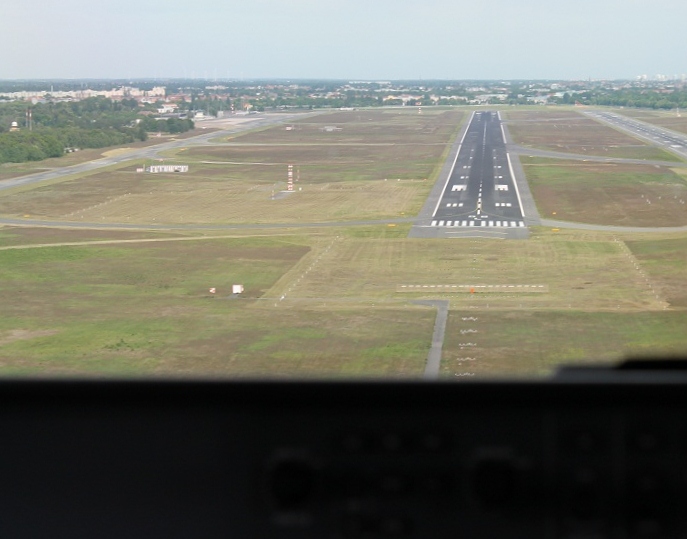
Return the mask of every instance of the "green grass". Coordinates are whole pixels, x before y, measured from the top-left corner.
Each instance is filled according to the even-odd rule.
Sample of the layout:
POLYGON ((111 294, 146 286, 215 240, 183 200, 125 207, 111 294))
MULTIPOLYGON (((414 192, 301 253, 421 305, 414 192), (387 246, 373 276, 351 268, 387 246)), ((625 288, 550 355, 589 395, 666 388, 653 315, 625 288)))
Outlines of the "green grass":
POLYGON ((410 309, 367 309, 354 308, 332 311, 326 309, 302 307, 296 308, 285 303, 283 310, 260 306, 261 314, 271 322, 263 334, 253 326, 244 327, 240 341, 255 341, 249 344, 236 343, 228 354, 227 361, 237 376, 282 376, 286 375, 339 377, 362 376, 418 376, 422 373, 430 343, 428 339, 433 325, 433 312, 410 309))
POLYGON ((681 158, 671 152, 654 147, 640 146, 631 146, 627 147, 609 147, 607 152, 599 153, 600 156, 656 161, 679 162, 684 162, 681 158))
POLYGON ((628 357, 662 357, 684 354, 686 344, 684 330, 687 325, 687 311, 619 313, 562 311, 530 312, 524 310, 496 313, 481 309, 466 311, 451 311, 444 346, 442 362, 442 375, 456 379, 455 373, 472 372, 479 376, 532 376, 551 375, 560 365, 574 365, 590 363, 614 363, 628 357), (460 334, 461 328, 475 328, 479 332, 474 334, 460 334), (462 321, 463 317, 476 317, 478 321, 462 321), (475 343, 474 347, 460 347, 469 342, 475 343))
MULTIPOLYGON (((245 238, 105 246, 57 247, 0 251, 0 373, 6 375, 28 374, 118 376, 146 375, 260 377, 296 377, 419 376, 423 371, 431 339, 436 310, 410 304, 411 299, 447 297, 451 306, 442 370, 445 376, 474 371, 480 376, 548 374, 560 362, 613 360, 625 354, 674 353, 685 349, 687 311, 664 310, 613 234, 535 229, 529 242, 481 240, 419 240, 406 238, 407 226, 348 228, 274 238, 245 238), (405 281, 436 283, 544 283, 548 288, 546 293, 398 294, 396 285, 405 281), (246 284, 246 299, 225 299, 232 282, 246 284), (477 334, 460 335, 467 316, 476 316, 477 334), (467 339, 479 345, 468 350, 459 348, 467 339), (221 291, 215 299, 206 290, 213 285, 221 291), (478 358, 459 365, 458 358, 478 358)), ((686 286, 682 268, 687 235, 674 235, 658 241, 640 238, 628 244, 658 286, 669 277, 686 286)))
POLYGON ((530 241, 498 241, 486 239, 454 240, 411 239, 403 237, 364 237, 342 234, 333 242, 322 242, 288 272, 266 295, 277 298, 286 292, 295 301, 311 301, 332 296, 365 304, 383 301, 401 302, 444 294, 451 302, 452 308, 460 308, 473 300, 490 304, 492 308, 508 310, 523 304, 532 309, 556 309, 563 305, 567 308, 588 310, 605 309, 650 309, 663 307, 641 283, 640 276, 610 235, 570 233, 555 234, 535 231, 530 241), (434 290, 400 292, 398 286, 411 284, 422 285, 515 284, 546 285, 547 293, 507 293, 476 294, 473 299, 467 294, 448 294, 434 290))
POLYGON ((250 242, 239 239, 198 242, 186 242, 116 246, 54 247, 0 251, 0 299, 4 307, 0 319, 0 327, 7 335, 0 334, 0 356, 9 367, 33 359, 48 367, 54 363, 65 368, 77 360, 88 371, 90 358, 100 358, 104 361, 93 361, 104 368, 110 369, 109 355, 120 353, 137 355, 125 364, 137 359, 141 365, 150 365, 147 355, 153 348, 160 357, 160 347, 171 345, 194 334, 202 322, 214 318, 221 302, 236 316, 236 305, 210 299, 207 289, 214 286, 226 297, 233 282, 246 285, 246 297, 258 297, 291 265, 308 251, 307 246, 290 244, 270 239, 255 239, 250 242), (27 332, 28 338, 12 338, 12 331, 27 332))
POLYGON ((640 262, 642 266, 648 273, 651 280, 673 307, 687 308, 687 237, 677 237, 668 239, 631 240, 626 242, 628 247, 640 262))
POLYGON ((319 245, 318 237, 294 236, 285 239, 249 238, 109 246, 53 247, 0 251, 0 300, 5 308, 0 315, 0 373, 7 375, 27 374, 121 376, 146 375, 277 376, 417 376, 422 372, 433 324, 433 312, 398 306, 394 309, 351 308, 347 313, 329 311, 317 304, 296 307, 293 303, 259 299, 281 275, 310 251, 308 244, 319 245), (242 282, 247 289, 242 299, 226 299, 231 283, 242 282), (210 285, 218 288, 217 298, 207 293, 210 285))
POLYGON ((675 185, 685 183, 671 168, 640 165, 624 165, 572 161, 533 157, 521 157, 521 163, 528 168, 528 181, 539 183, 544 182, 550 185, 565 185, 573 183, 581 187, 586 187, 601 184, 624 185, 651 184, 675 185))

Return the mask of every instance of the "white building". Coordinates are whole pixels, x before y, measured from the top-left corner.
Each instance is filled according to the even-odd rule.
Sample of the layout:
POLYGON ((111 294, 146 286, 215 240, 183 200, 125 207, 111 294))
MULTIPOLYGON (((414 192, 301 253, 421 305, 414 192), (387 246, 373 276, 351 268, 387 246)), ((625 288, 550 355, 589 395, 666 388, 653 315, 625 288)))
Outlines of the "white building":
POLYGON ((189 166, 187 165, 150 165, 147 170, 151 173, 167 173, 188 172, 189 166))

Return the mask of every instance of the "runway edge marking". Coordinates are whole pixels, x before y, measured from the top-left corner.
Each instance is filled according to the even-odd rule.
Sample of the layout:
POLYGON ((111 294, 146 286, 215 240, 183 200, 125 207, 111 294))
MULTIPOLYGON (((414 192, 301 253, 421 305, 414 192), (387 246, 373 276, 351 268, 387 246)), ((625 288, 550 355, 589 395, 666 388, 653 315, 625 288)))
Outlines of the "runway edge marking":
POLYGON ((510 156, 508 152, 506 152, 506 155, 511 175, 521 211, 522 218, 525 219, 525 214, 517 182, 512 165, 510 156))
POLYGON ((436 216, 439 207, 451 178, 464 141, 473 119, 476 111, 473 111, 468 122, 467 127, 459 144, 454 161, 450 170, 436 206, 434 211, 432 217, 436 216))

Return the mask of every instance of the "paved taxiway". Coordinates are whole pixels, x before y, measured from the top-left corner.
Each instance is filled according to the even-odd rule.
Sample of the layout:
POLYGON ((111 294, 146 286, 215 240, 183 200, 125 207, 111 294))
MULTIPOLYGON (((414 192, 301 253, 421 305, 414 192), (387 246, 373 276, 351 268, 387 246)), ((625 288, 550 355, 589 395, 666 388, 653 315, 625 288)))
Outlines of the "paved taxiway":
POLYGON ((542 157, 554 159, 571 160, 575 160, 587 162, 593 162, 617 164, 646 165, 652 165, 674 168, 682 168, 687 167, 687 163, 683 162, 640 159, 624 158, 607 157, 583 154, 569 153, 557 151, 537 149, 523 146, 507 144, 508 151, 511 156, 515 154, 532 157, 542 157))

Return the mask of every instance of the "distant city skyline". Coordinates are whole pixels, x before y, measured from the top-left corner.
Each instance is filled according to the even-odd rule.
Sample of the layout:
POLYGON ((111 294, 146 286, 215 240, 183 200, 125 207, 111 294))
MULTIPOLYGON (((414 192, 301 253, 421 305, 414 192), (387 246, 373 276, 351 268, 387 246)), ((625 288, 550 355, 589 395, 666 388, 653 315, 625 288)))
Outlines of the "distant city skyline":
POLYGON ((398 0, 281 0, 226 1, 128 0, 102 4, 77 0, 54 2, 27 0, 1 7, 4 25, 0 58, 0 79, 142 79, 179 78, 230 79, 446 80, 545 80, 632 79, 645 74, 650 80, 660 74, 672 78, 687 72, 683 23, 687 15, 687 3, 676 0, 580 0, 573 2, 490 0, 431 0, 421 3, 398 0))

